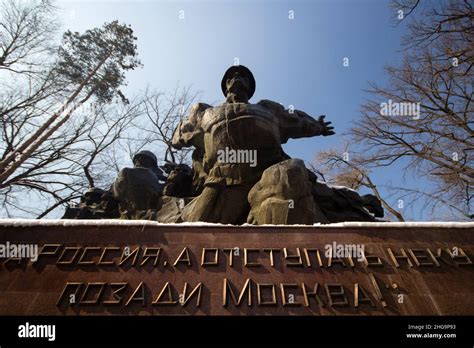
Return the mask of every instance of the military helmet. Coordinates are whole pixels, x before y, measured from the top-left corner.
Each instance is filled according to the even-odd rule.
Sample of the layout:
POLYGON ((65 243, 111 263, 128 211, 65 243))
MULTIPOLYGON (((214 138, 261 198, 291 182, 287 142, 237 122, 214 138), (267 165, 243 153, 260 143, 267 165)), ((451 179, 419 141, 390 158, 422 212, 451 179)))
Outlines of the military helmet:
POLYGON ((246 67, 242 65, 234 65, 229 68, 225 73, 222 79, 221 83, 221 87, 222 91, 225 96, 227 95, 227 89, 226 85, 227 79, 233 76, 234 72, 238 71, 239 73, 248 77, 250 82, 248 99, 250 99, 253 95, 255 91, 256 85, 255 79, 251 71, 246 67))
POLYGON ((150 158, 153 162, 155 167, 158 167, 157 161, 157 157, 150 151, 146 150, 142 150, 135 154, 132 160, 134 163, 138 156, 144 156, 150 158))
POLYGON ((80 200, 83 203, 91 203, 98 202, 102 196, 105 192, 104 190, 96 187, 92 187, 87 190, 82 196, 80 200))
POLYGON ((99 197, 106 192, 102 189, 95 187, 91 187, 93 188, 89 188, 83 195, 87 197, 91 197, 96 196, 94 197, 99 197))

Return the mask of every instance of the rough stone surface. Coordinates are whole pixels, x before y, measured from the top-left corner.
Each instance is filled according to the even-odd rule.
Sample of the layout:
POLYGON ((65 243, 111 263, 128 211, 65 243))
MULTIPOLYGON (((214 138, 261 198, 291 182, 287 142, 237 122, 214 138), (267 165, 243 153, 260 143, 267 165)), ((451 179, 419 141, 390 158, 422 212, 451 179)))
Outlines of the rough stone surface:
POLYGON ((191 200, 191 198, 182 198, 166 196, 162 196, 162 205, 157 215, 156 220, 163 223, 177 223, 182 222, 181 216, 183 209, 191 200))
POLYGON ((316 205, 311 192, 311 184, 308 177, 308 172, 302 160, 294 159, 290 159, 271 166, 264 171, 261 180, 249 191, 248 198, 251 208, 247 223, 256 224, 311 224, 315 222, 327 223, 328 221, 316 205))

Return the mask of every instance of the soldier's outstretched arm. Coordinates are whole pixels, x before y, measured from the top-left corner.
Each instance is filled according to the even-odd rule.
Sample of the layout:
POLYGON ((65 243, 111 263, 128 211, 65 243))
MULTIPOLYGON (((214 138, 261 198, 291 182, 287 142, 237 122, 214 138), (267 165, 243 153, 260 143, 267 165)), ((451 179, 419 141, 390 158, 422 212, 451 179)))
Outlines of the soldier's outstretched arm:
POLYGON ((185 147, 195 146, 197 148, 203 148, 204 146, 203 139, 204 133, 201 127, 201 120, 204 113, 207 108, 211 107, 210 105, 203 103, 198 103, 191 108, 189 116, 185 120, 181 121, 174 132, 172 140, 172 146, 177 149, 185 147))
POLYGON ((297 116, 302 126, 302 135, 298 136, 298 131, 296 131, 295 137, 300 137, 315 136, 319 135, 326 136, 335 135, 334 129, 331 121, 325 121, 325 115, 320 115, 317 120, 312 117, 304 112, 299 110, 294 110, 293 115, 297 116))
POLYGON ((317 136, 317 135, 328 136, 335 134, 334 129, 331 125, 331 122, 326 122, 323 114, 317 120, 301 110, 293 110, 293 111, 285 109, 281 104, 268 100, 263 100, 258 103, 271 109, 278 118, 279 125, 282 143, 286 143, 289 138, 297 138, 317 136))

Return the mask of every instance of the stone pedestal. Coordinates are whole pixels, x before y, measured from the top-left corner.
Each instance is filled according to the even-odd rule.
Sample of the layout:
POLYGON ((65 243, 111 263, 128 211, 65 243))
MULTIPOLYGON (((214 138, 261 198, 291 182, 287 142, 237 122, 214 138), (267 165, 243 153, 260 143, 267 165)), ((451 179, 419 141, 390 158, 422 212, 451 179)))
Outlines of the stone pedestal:
POLYGON ((0 315, 84 315, 109 314, 132 315, 140 314, 155 315, 474 315, 474 224, 464 223, 439 224, 351 223, 316 226, 280 226, 166 225, 145 221, 85 221, 63 220, 58 221, 0 220, 0 243, 5 249, 23 245, 38 246, 39 257, 35 263, 26 258, 0 259, 0 315))

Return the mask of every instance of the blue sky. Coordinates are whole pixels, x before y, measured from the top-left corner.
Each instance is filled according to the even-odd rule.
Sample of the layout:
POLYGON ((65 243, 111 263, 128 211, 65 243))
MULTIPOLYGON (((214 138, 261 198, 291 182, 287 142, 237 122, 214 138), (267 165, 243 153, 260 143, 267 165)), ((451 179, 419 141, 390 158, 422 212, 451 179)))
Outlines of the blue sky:
MULTIPOLYGON (((192 85, 194 90, 202 92, 200 101, 212 104, 224 101, 220 89, 220 81, 225 70, 237 59, 252 70, 257 82, 256 92, 251 101, 256 102, 261 99, 270 99, 306 112, 315 117, 325 113, 336 129, 336 136, 291 140, 284 148, 289 155, 311 162, 318 150, 341 145, 342 135, 359 116, 360 106, 366 96, 364 92, 370 80, 382 84, 386 81, 384 66, 400 62, 400 40, 405 27, 392 25, 396 13, 385 0, 247 1, 78 1, 62 0, 57 3, 63 29, 82 31, 116 19, 131 25, 138 39, 139 56, 145 67, 127 74, 129 84, 126 91, 130 96, 148 85, 159 90, 173 90, 176 84, 192 85), (349 67, 342 66, 344 57, 349 58, 349 67), (294 19, 289 18, 289 11, 293 11, 294 19)), ((400 183, 400 174, 397 169, 374 173, 373 180, 380 184, 387 182, 400 183)), ((411 217, 420 218, 417 208, 411 217)))

